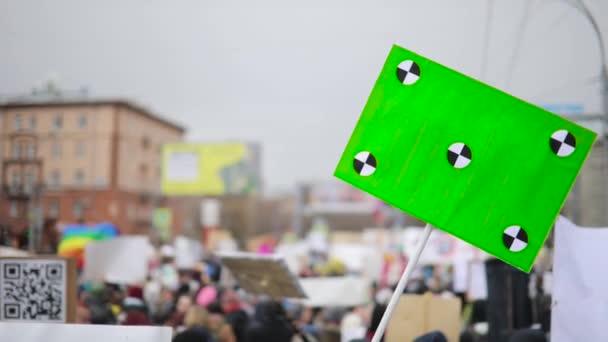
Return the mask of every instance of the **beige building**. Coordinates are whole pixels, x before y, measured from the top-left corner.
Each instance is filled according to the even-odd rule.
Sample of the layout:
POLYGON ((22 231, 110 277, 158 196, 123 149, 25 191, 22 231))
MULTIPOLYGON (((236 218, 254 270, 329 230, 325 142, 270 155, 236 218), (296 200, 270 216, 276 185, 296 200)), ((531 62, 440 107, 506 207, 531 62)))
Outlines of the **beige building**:
POLYGON ((35 199, 40 184, 43 218, 56 218, 61 222, 89 222, 110 221, 116 223, 121 231, 128 232, 142 231, 149 228, 152 208, 167 205, 166 200, 160 194, 161 145, 182 140, 185 129, 157 116, 145 109, 130 102, 120 100, 100 101, 79 100, 71 101, 17 102, 0 104, 0 170, 3 188, 0 198, 0 225, 23 226, 27 216, 27 205, 35 199))

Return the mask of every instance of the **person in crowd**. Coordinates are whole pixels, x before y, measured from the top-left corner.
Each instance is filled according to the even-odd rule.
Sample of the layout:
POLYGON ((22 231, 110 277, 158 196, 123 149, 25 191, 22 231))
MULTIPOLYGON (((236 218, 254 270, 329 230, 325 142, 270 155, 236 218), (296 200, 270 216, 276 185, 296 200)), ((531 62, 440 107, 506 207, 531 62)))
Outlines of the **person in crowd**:
POLYGON ((173 292, 169 289, 163 286, 160 291, 159 301, 154 303, 150 303, 150 306, 154 308, 151 310, 153 313, 153 320, 155 324, 162 324, 167 321, 168 321, 175 309, 175 304, 176 300, 173 292))
POLYGON ((207 326, 212 335, 220 342, 234 342, 239 341, 236 336, 230 324, 226 321, 224 317, 224 313, 221 306, 218 302, 214 302, 208 306, 208 311, 209 313, 207 326))
POLYGON ((53 254, 57 253, 59 243, 60 239, 60 235, 56 228, 56 219, 48 219, 44 221, 38 252, 42 254, 53 254))
POLYGON ((340 327, 341 335, 341 342, 349 342, 354 339, 360 339, 366 337, 366 327, 364 315, 361 307, 355 307, 349 309, 347 313, 343 316, 340 327))
POLYGON ((257 304, 253 320, 247 330, 247 341, 252 342, 262 341, 269 342, 290 342, 296 333, 294 327, 290 322, 284 309, 280 303, 273 301, 265 301, 257 304))
POLYGON ((509 340, 509 342, 547 342, 548 340, 543 331, 535 329, 524 329, 515 331, 509 340))
POLYGON ((170 326, 174 328, 180 328, 183 326, 185 314, 189 310, 192 305, 192 298, 188 295, 182 295, 178 297, 176 305, 175 310, 165 324, 170 326))
POLYGON ((179 296, 183 294, 192 295, 196 294, 200 287, 201 286, 199 281, 193 278, 193 271, 185 269, 178 270, 178 278, 179 276, 177 295, 179 296))
POLYGON ((117 319, 112 310, 110 302, 110 293, 105 287, 94 293, 93 293, 85 299, 85 306, 89 309, 90 317, 90 324, 117 324, 117 319))
POLYGON ((317 316, 320 311, 316 310, 311 307, 302 308, 296 323, 302 333, 306 334, 315 338, 318 339, 320 338, 320 328, 316 321, 317 316))
POLYGON ((175 335, 171 342, 215 342, 211 336, 206 329, 199 327, 194 327, 185 330, 175 335))
POLYGON ((133 286, 128 289, 127 293, 127 297, 123 300, 123 309, 124 317, 122 320, 122 325, 151 325, 152 323, 149 318, 148 314, 148 310, 146 305, 143 299, 143 289, 137 286, 133 286))
POLYGON ((228 288, 221 293, 220 304, 225 317, 226 322, 231 326, 238 341, 245 341, 246 330, 249 324, 249 318, 246 312, 243 310, 239 296, 234 289, 228 288))
POLYGON ((106 283, 104 290, 105 291, 104 296, 108 299, 111 310, 114 317, 118 320, 122 313, 122 307, 124 296, 123 290, 122 290, 120 285, 110 283, 106 283))
MULTIPOLYGON (((386 309, 386 304, 376 303, 376 304, 373 309, 371 318, 369 326, 367 330, 367 335, 366 333, 367 338, 371 340, 371 339, 378 328, 379 325, 382 317, 386 309)), ((381 341, 385 341, 383 337, 381 341)))
POLYGON ((448 342, 447 338, 446 337, 442 332, 438 331, 435 331, 428 333, 421 336, 415 339, 413 342, 448 342))

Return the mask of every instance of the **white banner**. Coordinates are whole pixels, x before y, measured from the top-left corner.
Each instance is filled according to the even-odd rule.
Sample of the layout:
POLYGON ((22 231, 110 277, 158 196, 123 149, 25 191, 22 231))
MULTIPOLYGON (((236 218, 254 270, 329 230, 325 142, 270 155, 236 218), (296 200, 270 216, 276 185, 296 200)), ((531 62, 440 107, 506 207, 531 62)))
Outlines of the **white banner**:
POLYGON ((551 332, 551 342, 587 341, 606 341, 606 324, 608 316, 608 274, 604 271, 606 262, 608 258, 608 228, 588 228, 578 227, 566 219, 560 216, 556 222, 555 229, 555 241, 553 283, 553 302, 551 332))
POLYGON ((104 281, 121 284, 140 284, 145 281, 148 271, 148 261, 152 252, 152 248, 146 236, 123 236, 114 239, 86 244, 85 251, 84 271, 82 277, 86 281, 104 281))
POLYGON ((346 277, 303 278, 300 278, 300 283, 309 299, 303 301, 306 305, 314 307, 348 307, 361 305, 369 302, 370 298, 370 292, 371 282, 365 278, 348 276, 346 277))
POLYGON ((97 342, 118 341, 141 342, 170 342, 172 337, 172 329, 168 327, 128 326, 97 325, 42 323, 10 323, 0 322, 0 341, 38 342, 42 341, 47 342, 97 342))

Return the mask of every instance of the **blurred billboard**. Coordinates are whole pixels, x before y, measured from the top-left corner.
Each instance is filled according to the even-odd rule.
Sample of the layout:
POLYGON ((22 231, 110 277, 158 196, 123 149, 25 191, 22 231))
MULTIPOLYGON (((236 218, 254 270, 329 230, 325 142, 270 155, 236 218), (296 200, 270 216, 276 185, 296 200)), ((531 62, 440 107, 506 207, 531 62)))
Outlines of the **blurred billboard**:
POLYGON ((178 143, 163 145, 161 184, 164 195, 240 195, 260 192, 260 150, 259 145, 250 143, 178 143))

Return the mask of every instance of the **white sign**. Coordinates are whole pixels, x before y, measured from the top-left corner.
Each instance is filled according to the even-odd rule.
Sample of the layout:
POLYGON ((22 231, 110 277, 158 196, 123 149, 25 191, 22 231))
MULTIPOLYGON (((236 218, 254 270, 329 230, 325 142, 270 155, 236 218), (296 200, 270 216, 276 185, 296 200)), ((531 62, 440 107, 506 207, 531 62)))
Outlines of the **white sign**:
POLYGON ((189 269, 195 266, 199 262, 200 262, 203 256, 203 250, 200 242, 199 241, 182 236, 175 237, 174 247, 175 245, 175 260, 176 266, 180 269, 189 269))
POLYGON ((317 307, 350 307, 368 303, 370 299, 370 295, 371 281, 361 277, 348 276, 346 277, 334 277, 312 278, 300 278, 300 284, 309 298, 303 302, 308 306, 317 307))
POLYGON ((65 324, 25 323, 14 323, 0 322, 0 341, 38 342, 42 341, 47 342, 97 342, 118 341, 141 342, 170 342, 172 337, 172 329, 168 327, 135 326, 65 324))
POLYGON ((199 154, 195 151, 173 151, 168 155, 167 170, 167 180, 171 182, 191 182, 196 181, 199 177, 199 154))
POLYGON ((82 277, 84 281, 104 281, 121 284, 136 284, 143 283, 146 279, 148 271, 148 261, 151 255, 152 249, 147 237, 143 236, 122 236, 114 239, 90 243, 86 245, 85 250, 84 271, 82 277))
POLYGON ((473 300, 478 300, 487 299, 487 278, 485 266, 485 263, 480 261, 475 261, 470 264, 470 274, 469 293, 469 297, 473 300))
POLYGON ((606 261, 608 257, 608 228, 590 228, 578 227, 566 219, 560 216, 557 220, 555 226, 555 244, 553 274, 553 303, 551 329, 551 342, 588 341, 606 341, 606 325, 608 314, 608 275, 604 272, 606 261))

